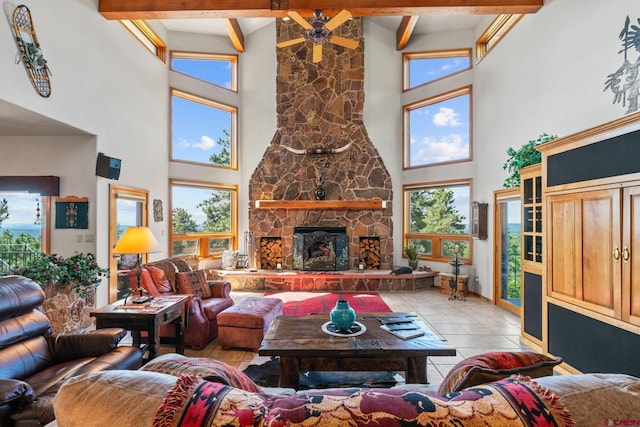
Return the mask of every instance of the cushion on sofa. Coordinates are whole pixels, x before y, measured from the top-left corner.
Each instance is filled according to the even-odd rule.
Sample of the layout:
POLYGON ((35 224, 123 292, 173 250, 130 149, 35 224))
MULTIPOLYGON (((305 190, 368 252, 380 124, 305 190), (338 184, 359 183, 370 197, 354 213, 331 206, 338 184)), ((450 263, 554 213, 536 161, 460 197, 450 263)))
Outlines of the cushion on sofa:
POLYGON ((524 377, 512 378, 446 396, 413 390, 391 389, 331 389, 302 392, 286 396, 273 396, 248 392, 217 383, 209 382, 194 376, 185 375, 180 377, 157 412, 152 427, 175 427, 191 425, 208 426, 286 425, 290 427, 308 425, 322 426, 355 425, 367 425, 367 421, 380 425, 397 426, 441 425, 489 426, 569 426, 573 424, 571 417, 556 396, 543 390, 529 379, 524 377))
POLYGON ((245 374, 236 368, 225 363, 214 359, 204 358, 187 357, 179 354, 164 354, 150 361, 140 369, 146 371, 159 372, 176 376, 187 375, 192 375, 197 376, 212 382, 216 382, 251 392, 262 392, 261 388, 256 384, 245 374))
POLYGON ((553 358, 534 352, 489 352, 467 358, 454 366, 445 377, 438 390, 439 393, 447 393, 461 390, 465 388, 507 378, 513 374, 521 374, 534 378, 553 374, 553 367, 563 362, 561 358, 553 358))
POLYGON ((53 400, 53 405, 58 425, 66 427, 96 427, 103 426, 136 427, 147 425, 162 402, 168 390, 175 385, 176 377, 165 374, 152 372, 113 370, 86 374, 71 378, 64 383, 53 400))
POLYGON ((151 277, 154 282, 156 287, 160 293, 169 293, 173 292, 170 281, 166 277, 166 272, 162 269, 158 267, 151 265, 144 267, 148 270, 151 277))
POLYGON ((181 272, 177 273, 177 285, 180 293, 185 294, 193 294, 198 295, 201 299, 211 298, 212 296, 211 290, 206 281, 205 275, 203 270, 197 270, 195 271, 181 272))

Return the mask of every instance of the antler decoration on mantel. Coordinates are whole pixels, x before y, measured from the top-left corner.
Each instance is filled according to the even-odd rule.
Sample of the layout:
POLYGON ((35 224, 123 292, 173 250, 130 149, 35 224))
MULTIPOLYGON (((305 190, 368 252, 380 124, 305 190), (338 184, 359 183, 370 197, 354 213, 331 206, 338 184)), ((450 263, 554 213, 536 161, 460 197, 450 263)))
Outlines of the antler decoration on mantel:
POLYGON ((297 149, 281 145, 283 148, 295 154, 304 155, 315 155, 334 154, 338 154, 344 152, 349 149, 349 147, 355 142, 353 141, 340 148, 334 148, 316 147, 308 149, 297 149))

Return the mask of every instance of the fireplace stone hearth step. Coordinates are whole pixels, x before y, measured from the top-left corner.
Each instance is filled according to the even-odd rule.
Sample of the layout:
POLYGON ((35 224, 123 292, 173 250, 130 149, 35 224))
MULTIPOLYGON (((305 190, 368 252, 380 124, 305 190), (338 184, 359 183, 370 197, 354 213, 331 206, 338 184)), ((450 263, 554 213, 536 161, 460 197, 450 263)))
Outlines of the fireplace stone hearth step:
POLYGON ((354 291, 362 292, 367 291, 375 292, 380 291, 411 291, 423 289, 434 286, 434 281, 440 272, 434 271, 417 271, 409 274, 395 275, 389 270, 370 270, 362 272, 356 270, 334 271, 302 271, 286 270, 282 271, 266 270, 251 271, 245 270, 217 270, 213 269, 207 271, 208 280, 225 280, 230 282, 232 290, 237 291, 354 291))

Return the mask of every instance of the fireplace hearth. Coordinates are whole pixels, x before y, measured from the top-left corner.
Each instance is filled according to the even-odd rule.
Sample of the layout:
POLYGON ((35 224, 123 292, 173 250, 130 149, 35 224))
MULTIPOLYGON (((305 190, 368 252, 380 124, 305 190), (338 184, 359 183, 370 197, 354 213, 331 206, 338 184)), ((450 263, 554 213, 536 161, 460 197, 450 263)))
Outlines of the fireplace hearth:
POLYGON ((348 251, 349 241, 345 227, 295 227, 293 238, 293 263, 292 267, 294 270, 317 271, 324 271, 347 270, 349 267, 349 255, 348 251))

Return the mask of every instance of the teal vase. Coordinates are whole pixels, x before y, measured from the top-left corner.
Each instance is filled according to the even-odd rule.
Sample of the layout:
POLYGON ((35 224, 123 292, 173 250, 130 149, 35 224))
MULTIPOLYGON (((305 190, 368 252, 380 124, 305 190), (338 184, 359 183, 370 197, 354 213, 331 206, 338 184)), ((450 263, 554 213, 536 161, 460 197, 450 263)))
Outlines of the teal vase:
POLYGON ((350 307, 348 301, 344 300, 339 300, 334 308, 330 311, 330 318, 331 322, 337 330, 347 331, 354 325, 356 318, 356 314, 354 309, 350 307))

